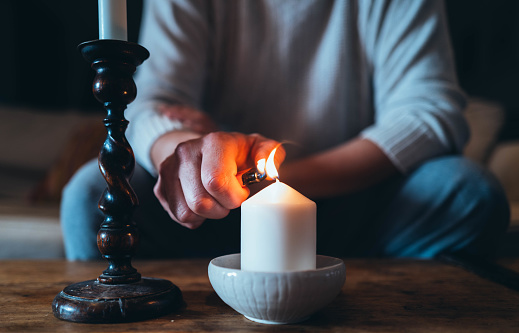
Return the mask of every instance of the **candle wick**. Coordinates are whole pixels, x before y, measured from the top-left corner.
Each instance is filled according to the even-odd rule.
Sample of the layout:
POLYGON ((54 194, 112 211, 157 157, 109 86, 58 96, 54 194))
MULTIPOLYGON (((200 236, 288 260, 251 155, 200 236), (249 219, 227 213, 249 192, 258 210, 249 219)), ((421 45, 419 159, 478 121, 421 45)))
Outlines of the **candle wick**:
POLYGON ((280 179, 276 177, 275 179, 276 183, 281 182, 278 180, 280 179))

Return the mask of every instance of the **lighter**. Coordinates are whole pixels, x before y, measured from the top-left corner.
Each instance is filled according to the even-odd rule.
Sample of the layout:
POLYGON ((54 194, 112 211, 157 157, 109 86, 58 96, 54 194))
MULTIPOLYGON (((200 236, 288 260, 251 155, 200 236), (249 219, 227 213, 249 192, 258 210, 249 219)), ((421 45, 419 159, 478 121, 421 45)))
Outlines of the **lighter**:
POLYGON ((256 183, 258 183, 266 179, 267 174, 265 170, 266 160, 262 159, 257 162, 257 166, 256 168, 252 168, 241 175, 243 186, 247 186, 256 183))

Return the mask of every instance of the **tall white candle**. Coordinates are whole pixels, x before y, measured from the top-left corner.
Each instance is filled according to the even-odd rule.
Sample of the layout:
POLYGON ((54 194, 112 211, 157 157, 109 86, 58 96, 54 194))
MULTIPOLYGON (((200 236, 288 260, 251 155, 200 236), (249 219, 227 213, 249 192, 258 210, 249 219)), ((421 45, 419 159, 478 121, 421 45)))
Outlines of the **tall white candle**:
POLYGON ((307 270, 316 269, 316 204, 286 184, 276 181, 241 204, 241 269, 249 271, 276 272, 307 270))
POLYGON ((127 40, 127 17, 126 0, 98 0, 99 31, 99 39, 106 39, 127 40))

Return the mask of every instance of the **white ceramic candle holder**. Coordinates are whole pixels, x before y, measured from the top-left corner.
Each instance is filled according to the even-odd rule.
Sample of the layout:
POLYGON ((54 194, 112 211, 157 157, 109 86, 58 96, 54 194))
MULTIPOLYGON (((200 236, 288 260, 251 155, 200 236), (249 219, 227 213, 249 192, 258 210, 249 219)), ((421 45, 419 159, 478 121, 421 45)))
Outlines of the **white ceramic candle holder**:
POLYGON ((300 322, 306 320, 313 314, 327 305, 339 294, 344 283, 346 274, 344 263, 341 259, 318 255, 316 269, 312 270, 272 273, 268 272, 261 272, 241 271, 240 266, 240 254, 233 254, 216 258, 211 261, 208 268, 209 279, 215 291, 226 304, 252 321, 267 324, 287 324, 300 322))

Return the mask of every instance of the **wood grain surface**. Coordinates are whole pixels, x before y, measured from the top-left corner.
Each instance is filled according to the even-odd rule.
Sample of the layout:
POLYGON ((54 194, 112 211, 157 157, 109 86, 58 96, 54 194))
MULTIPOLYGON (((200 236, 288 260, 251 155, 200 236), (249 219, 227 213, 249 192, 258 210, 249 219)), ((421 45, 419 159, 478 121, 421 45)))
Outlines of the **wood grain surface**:
MULTIPOLYGON (((347 272, 346 282, 340 295, 328 306, 305 322, 294 325, 264 325, 249 321, 222 302, 212 289, 207 276, 207 266, 210 260, 135 261, 134 266, 145 276, 168 279, 181 288, 187 306, 179 311, 157 319, 125 324, 81 324, 62 321, 52 315, 51 304, 54 296, 66 286, 73 283, 96 278, 105 267, 105 263, 53 261, 0 261, 0 332, 168 332, 503 332, 519 332, 519 293, 476 276, 459 268, 432 261, 396 260, 345 260, 347 272)), ((519 259, 504 262, 508 267, 519 270, 519 259)))

